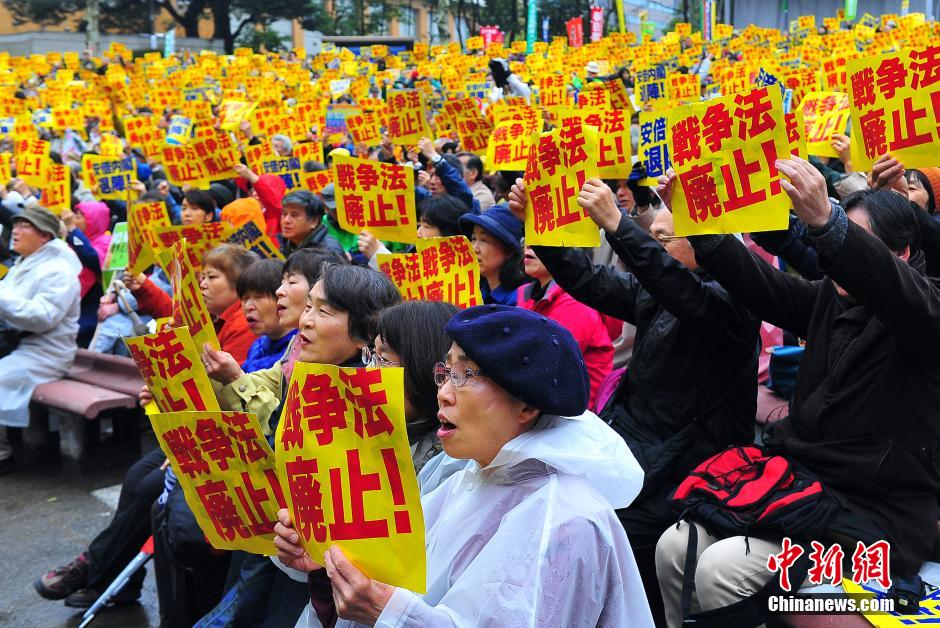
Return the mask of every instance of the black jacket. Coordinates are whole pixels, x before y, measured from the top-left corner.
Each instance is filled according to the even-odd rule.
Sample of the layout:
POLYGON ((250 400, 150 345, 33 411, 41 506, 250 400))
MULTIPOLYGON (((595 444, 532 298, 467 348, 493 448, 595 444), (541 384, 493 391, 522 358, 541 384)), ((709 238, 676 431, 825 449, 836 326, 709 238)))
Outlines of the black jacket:
POLYGON ((305 248, 316 249, 324 251, 332 251, 336 253, 344 260, 346 260, 346 253, 342 246, 336 239, 329 235, 327 226, 322 223, 316 228, 302 241, 297 246, 287 240, 280 234, 277 235, 280 242, 280 249, 285 258, 297 250, 305 248))
POLYGON ((604 266, 594 266, 585 250, 533 247, 557 283, 575 299, 603 313, 637 326, 632 361, 603 417, 610 422, 617 413, 628 423, 625 438, 642 464, 644 443, 666 440, 708 410, 715 410, 707 418, 709 435, 699 440, 668 477, 676 481, 683 479, 692 466, 732 444, 753 442, 756 410, 758 320, 747 309, 730 297, 723 287, 703 273, 692 271, 674 259, 648 234, 625 215, 615 234, 606 234, 609 244, 631 272, 623 272, 604 266))
POLYGON ((870 518, 884 530, 891 545, 892 568, 896 575, 906 577, 916 573, 931 550, 936 533, 940 484, 940 291, 940 281, 924 276, 924 257, 919 251, 908 263, 895 256, 880 240, 848 221, 842 208, 834 205, 832 220, 818 233, 810 232, 822 269, 829 277, 813 282, 777 271, 730 237, 693 239, 699 261, 734 295, 765 320, 808 340, 788 418, 776 424, 770 442, 792 460, 805 465, 854 512, 870 518), (838 297, 833 281, 844 287, 852 299, 838 297))

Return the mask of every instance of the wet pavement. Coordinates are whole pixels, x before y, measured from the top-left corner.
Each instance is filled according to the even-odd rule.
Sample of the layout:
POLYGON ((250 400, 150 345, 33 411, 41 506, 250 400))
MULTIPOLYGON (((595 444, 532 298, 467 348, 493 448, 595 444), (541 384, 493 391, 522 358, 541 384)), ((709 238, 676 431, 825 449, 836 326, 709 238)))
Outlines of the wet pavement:
MULTIPOLYGON (((16 455, 20 466, 16 472, 0 477, 0 626, 74 627, 80 624, 83 610, 66 607, 62 601, 49 601, 39 597, 33 587, 34 580, 54 568, 68 562, 85 549, 90 541, 110 520, 124 474, 133 459, 116 463, 103 451, 80 469, 61 463, 56 453, 27 460, 19 448, 16 455)), ((91 628, 121 627, 125 628, 159 626, 155 581, 149 568, 140 602, 102 611, 91 624, 91 628)), ((144 436, 144 448, 153 442, 144 436)))

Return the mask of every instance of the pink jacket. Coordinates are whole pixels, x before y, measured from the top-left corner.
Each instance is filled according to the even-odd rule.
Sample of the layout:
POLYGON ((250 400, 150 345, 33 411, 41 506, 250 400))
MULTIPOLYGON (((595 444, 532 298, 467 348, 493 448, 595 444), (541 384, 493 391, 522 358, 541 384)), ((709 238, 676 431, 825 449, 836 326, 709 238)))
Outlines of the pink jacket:
POLYGON ((532 299, 532 289, 536 286, 535 282, 526 284, 517 288, 517 302, 518 306, 544 315, 558 322, 571 332, 584 357, 590 380, 590 395, 589 408, 593 406, 598 389, 605 378, 612 370, 614 349, 606 327, 600 313, 577 301, 553 281, 547 287, 545 294, 538 300, 532 299))
POLYGON ((77 204, 74 208, 84 215, 86 223, 85 235, 97 253, 103 269, 106 259, 108 250, 111 240, 111 235, 107 232, 110 224, 110 208, 102 201, 91 201, 77 204))

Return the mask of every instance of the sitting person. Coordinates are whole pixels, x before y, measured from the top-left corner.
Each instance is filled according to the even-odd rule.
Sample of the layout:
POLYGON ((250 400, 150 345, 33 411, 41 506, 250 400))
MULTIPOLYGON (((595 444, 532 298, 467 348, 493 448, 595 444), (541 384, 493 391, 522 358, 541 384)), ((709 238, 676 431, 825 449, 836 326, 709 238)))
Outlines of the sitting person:
MULTIPOLYGON (((36 580, 34 586, 41 597, 53 600, 65 599, 66 606, 81 608, 89 607, 135 555, 151 532, 150 507, 164 489, 166 457, 158 446, 132 465, 125 476, 116 513, 108 526, 93 539, 87 550, 71 561, 36 580)), ((243 271, 256 261, 255 255, 235 245, 223 245, 207 253, 205 257, 207 276, 202 283, 209 310, 215 317, 221 349, 244 361, 255 338, 247 325, 235 287, 243 271)), ((117 598, 119 602, 133 601, 139 597, 146 570, 140 569, 117 598)), ((169 296, 151 283, 153 292, 148 295, 159 316, 169 315, 171 309, 169 296)), ((128 273, 124 273, 125 280, 137 286, 137 298, 141 300, 141 285, 128 273)), ((140 403, 145 406, 151 398, 143 395, 140 403)))
POLYGON ((241 366, 247 373, 271 367, 281 359, 297 331, 296 323, 283 325, 278 311, 277 292, 281 285, 284 265, 280 260, 268 259, 256 262, 248 266, 238 279, 236 288, 248 329, 258 338, 249 348, 247 357, 241 366))
MULTIPOLYGON (((663 624, 663 613, 655 567, 655 546, 664 528, 677 519, 665 500, 694 465, 731 445, 753 442, 756 411, 756 376, 759 320, 697 265, 688 240, 675 235, 671 212, 658 211, 648 232, 620 209, 610 188, 599 179, 590 179, 583 185, 577 202, 606 233, 606 239, 629 273, 592 263, 590 254, 581 249, 538 246, 532 247, 555 281, 576 300, 600 312, 637 325, 632 361, 600 415, 622 436, 645 471, 642 495, 618 514, 630 538, 655 619, 663 624)), ((522 216, 527 202, 521 178, 513 188, 511 206, 522 216)))
MULTIPOLYGON (((255 254, 237 245, 231 244, 222 244, 206 253, 203 259, 202 278, 200 286, 207 309, 212 318, 220 344, 241 364, 247 357, 248 349, 256 339, 247 326, 236 288, 239 277, 249 266, 259 260, 255 254)), ((149 279, 144 279, 142 274, 135 278, 125 272, 124 281, 137 299, 139 311, 157 318, 172 316, 172 298, 149 279)))
POLYGON ((526 275, 533 278, 532 282, 519 287, 517 291, 517 300, 520 307, 549 317, 563 325, 574 337, 583 355, 591 383, 588 408, 593 408, 596 395, 601 384, 612 370, 614 349, 608 331, 600 314, 595 310, 577 301, 565 292, 552 278, 531 247, 525 247, 524 252, 524 266, 526 275))
POLYGON ((484 304, 516 305, 517 300, 516 289, 526 281, 522 266, 522 247, 521 243, 524 233, 524 223, 505 205, 493 205, 486 211, 478 215, 468 213, 459 217, 459 224, 465 235, 470 238, 479 263, 480 275, 480 288, 484 304))
MULTIPOLYGON (((412 452, 412 460, 418 470, 442 449, 435 433, 439 424, 437 417, 436 387, 433 377, 433 366, 446 351, 451 342, 444 332, 444 325, 458 309, 454 305, 438 302, 415 301, 398 304, 382 310, 379 315, 374 345, 362 348, 362 359, 367 366, 390 367, 404 367, 404 374, 406 427, 412 452)), ((284 625, 292 625, 302 607, 309 602, 306 574, 283 568, 288 575, 299 583, 301 605, 295 608, 292 588, 289 600, 283 591, 288 588, 281 580, 282 576, 275 566, 282 566, 264 556, 251 556, 243 561, 242 576, 246 565, 251 563, 254 579, 251 589, 255 595, 249 598, 244 589, 235 594, 244 596, 241 602, 232 604, 227 613, 238 615, 237 625, 260 625, 263 619, 268 625, 276 625, 272 617, 284 617, 284 625), (272 585, 265 595, 258 595, 260 587, 257 580, 263 576, 272 585)), ((196 626, 216 626, 222 611, 218 608, 202 619, 196 626)), ((233 596, 230 591, 223 602, 233 596)))
POLYGON ((0 283, 0 331, 5 349, 0 354, 0 475, 14 470, 13 450, 8 440, 8 427, 26 427, 30 421, 29 405, 35 386, 60 379, 73 362, 77 347, 76 340, 80 310, 80 261, 66 243, 59 238, 60 220, 48 210, 39 206, 30 206, 12 218, 12 248, 20 257, 0 283))
MULTIPOLYGON (((788 417, 774 424, 769 440, 771 449, 810 473, 841 502, 842 510, 826 529, 823 545, 840 542, 846 557, 853 555, 857 540, 869 544, 873 539, 860 536, 874 526, 877 537, 890 543, 890 574, 895 580, 913 578, 931 553, 940 509, 937 500, 940 482, 935 453, 940 449, 940 426, 935 419, 940 396, 937 344, 940 340, 940 283, 924 275, 925 261, 918 245, 917 211, 905 197, 882 191, 862 191, 846 198, 842 207, 828 200, 825 178, 805 159, 777 160, 782 185, 819 256, 819 266, 827 278, 812 282, 774 269, 731 236, 698 236, 690 238, 697 260, 733 295, 763 319, 807 340, 788 417)), ((768 555, 781 552, 780 538, 714 537, 696 521, 699 557, 694 579, 697 587, 692 609, 714 610, 748 598, 774 576, 766 567, 768 555)), ((656 563, 670 627, 684 623, 680 602, 690 524, 685 522, 665 530, 656 549, 656 563)), ((669 203, 676 175, 671 172, 662 181, 660 196, 669 203)))
POLYGON ((627 537, 612 510, 628 504, 640 490, 642 472, 621 439, 592 413, 585 413, 589 382, 583 359, 570 333, 552 320, 517 308, 493 305, 470 308, 455 315, 444 329, 453 340, 444 363, 435 366, 440 427, 438 435, 448 456, 474 461, 422 498, 427 548, 427 592, 423 596, 368 579, 335 546, 326 553, 323 567, 304 552, 287 510, 281 510, 275 529, 278 559, 288 567, 309 572, 312 601, 322 625, 376 625, 455 626, 463 625, 648 626, 653 625, 627 537))

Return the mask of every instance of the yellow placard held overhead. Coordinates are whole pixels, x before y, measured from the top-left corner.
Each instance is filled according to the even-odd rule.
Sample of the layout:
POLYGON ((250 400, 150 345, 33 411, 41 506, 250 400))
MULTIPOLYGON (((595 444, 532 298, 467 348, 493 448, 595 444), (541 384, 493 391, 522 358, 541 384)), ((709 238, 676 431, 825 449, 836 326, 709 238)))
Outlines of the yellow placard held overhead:
POLYGON ((417 225, 414 190, 414 170, 404 166, 338 155, 333 159, 333 174, 338 217, 341 228, 356 234, 365 229, 379 239, 400 242, 415 242, 417 235, 417 225))
POLYGON ((851 60, 847 63, 848 86, 852 116, 853 167, 859 171, 868 171, 876 160, 888 152, 908 168, 936 166, 940 139, 937 118, 940 113, 940 74, 936 70, 936 59, 940 54, 940 46, 929 46, 925 49, 910 50, 851 60))
POLYGON ((753 90, 678 108, 669 112, 670 155, 677 177, 673 197, 673 212, 676 234, 682 236, 699 234, 749 232, 785 229, 788 223, 789 200, 780 184, 780 175, 775 166, 776 159, 789 156, 789 145, 779 89, 775 84, 753 90))
POLYGON ((597 247, 600 242, 599 229, 577 202, 577 197, 586 180, 599 176, 597 161, 598 142, 596 129, 582 124, 579 118, 562 119, 562 127, 534 138, 525 173, 525 184, 528 203, 525 219, 526 245, 597 247))
POLYGON ((405 429, 403 369, 399 368, 355 369, 299 362, 295 365, 275 438, 276 467, 295 528, 309 556, 320 556, 335 544, 368 578, 421 593, 426 590, 424 524, 417 482, 405 429))

